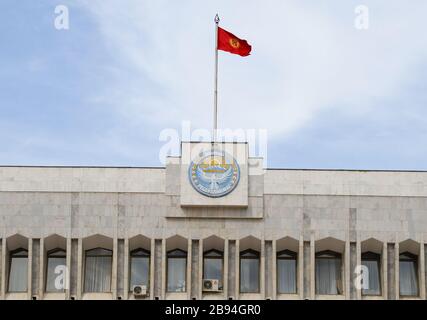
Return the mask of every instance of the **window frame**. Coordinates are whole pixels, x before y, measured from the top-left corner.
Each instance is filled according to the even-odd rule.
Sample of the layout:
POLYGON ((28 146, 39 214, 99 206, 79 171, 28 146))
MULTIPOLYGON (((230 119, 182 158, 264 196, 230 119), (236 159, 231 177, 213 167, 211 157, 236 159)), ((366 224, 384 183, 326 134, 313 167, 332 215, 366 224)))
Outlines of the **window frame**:
POLYGON ((147 286, 147 290, 149 290, 150 286, 151 270, 151 252, 148 250, 141 247, 138 247, 138 248, 131 250, 129 254, 130 261, 129 266, 129 275, 130 275, 128 280, 129 282, 128 286, 129 288, 129 292, 132 292, 132 288, 131 284, 132 278, 131 279, 132 263, 132 259, 137 258, 135 259, 144 258, 148 258, 148 271, 147 284, 143 284, 147 286), (135 254, 139 252, 143 252, 145 254, 141 255, 137 255, 135 254))
POLYGON ((343 254, 335 251, 329 250, 321 250, 323 251, 315 252, 315 266, 314 264, 315 271, 314 269, 315 275, 315 294, 318 295, 324 295, 331 296, 340 295, 344 295, 344 289, 343 268, 343 260, 342 258, 343 254), (340 259, 340 266, 339 270, 340 274, 340 286, 337 286, 337 293, 335 294, 330 294, 318 293, 318 289, 316 283, 317 283, 316 278, 317 277, 316 272, 316 267, 317 265, 316 260, 318 259, 340 259), (330 257, 321 257, 324 255, 332 256, 330 257))
POLYGON ((377 267, 379 276, 379 294, 375 294, 363 293, 364 289, 361 289, 361 292, 362 296, 382 296, 383 291, 382 289, 383 285, 382 283, 383 277, 381 269, 382 265, 381 260, 382 255, 371 251, 366 251, 361 254, 361 263, 363 266, 363 261, 373 261, 377 263, 377 267))
POLYGON ((261 262, 260 259, 260 252, 256 250, 250 248, 245 250, 244 250, 239 253, 239 293, 244 294, 258 294, 261 292, 260 283, 261 276, 260 271, 261 262), (258 260, 258 283, 257 288, 258 286, 258 291, 250 292, 242 292, 241 289, 241 283, 242 279, 241 275, 242 261, 243 259, 248 260, 258 260), (254 255, 253 257, 249 256, 245 257, 244 255, 247 253, 250 253, 254 255))
POLYGON ((57 252, 64 252, 64 255, 56 256, 53 257, 60 258, 67 258, 66 255, 66 250, 59 247, 57 247, 46 252, 46 259, 45 272, 44 291, 47 293, 65 293, 66 289, 64 289, 61 291, 49 291, 47 290, 48 272, 49 258, 52 258, 49 256, 57 252))
POLYGON ((276 253, 276 289, 278 294, 298 294, 298 276, 299 272, 298 267, 298 253, 288 249, 284 249, 277 252, 276 253), (279 264, 279 260, 294 260, 295 262, 295 278, 296 276, 295 282, 296 286, 295 287, 295 292, 289 293, 280 292, 279 289, 279 281, 280 283, 279 274, 279 270, 278 266, 279 264), (287 255, 286 257, 280 255, 287 255))
POLYGON ((205 259, 221 260, 221 285, 219 288, 219 290, 223 290, 224 278, 224 252, 216 249, 210 249, 203 252, 203 266, 202 271, 203 279, 205 279, 205 259), (206 255, 208 255, 213 252, 219 255, 220 256, 212 256, 210 257, 206 255))
POLYGON ((413 262, 415 267, 415 272, 417 288, 417 291, 415 295, 402 295, 400 292, 400 273, 399 276, 399 297, 401 297, 406 298, 404 297, 410 298, 419 297, 420 295, 420 280, 419 271, 420 273, 419 266, 419 256, 408 251, 403 252, 399 253, 399 274, 400 272, 400 262, 402 261, 413 262), (401 258, 402 254, 403 255, 407 256, 407 258, 401 258))
POLYGON ((166 257, 166 292, 169 293, 183 293, 187 292, 188 288, 187 278, 188 258, 188 254, 186 251, 179 248, 175 248, 168 251, 167 250, 166 257), (184 277, 185 285, 185 290, 181 291, 169 291, 168 288, 169 276, 168 278, 169 264, 169 259, 185 259, 185 273, 184 277), (170 255, 174 252, 180 252, 181 254, 182 255, 172 256, 170 255))
POLYGON ((19 247, 19 248, 12 250, 8 252, 8 269, 7 288, 7 293, 23 293, 28 292, 28 270, 29 264, 28 266, 29 260, 28 249, 22 248, 24 247, 19 247), (27 278, 26 291, 12 291, 8 288, 10 288, 10 280, 11 270, 12 260, 13 258, 18 259, 22 258, 26 258, 27 260, 27 278), (25 252, 27 256, 20 255, 14 256, 19 253, 21 252, 25 252))
POLYGON ((113 260, 113 250, 104 248, 102 247, 93 247, 95 248, 91 248, 84 251, 84 256, 83 283, 83 293, 111 293, 112 291, 112 280, 113 260), (94 291, 96 292, 91 291, 87 291, 85 290, 86 286, 86 263, 87 257, 111 257, 111 267, 110 282, 110 286, 109 284, 110 290, 108 291, 104 291, 100 292, 94 291), (88 252, 98 250, 98 249, 102 249, 102 250, 110 252, 110 254, 109 255, 105 254, 95 255, 88 255, 88 252))

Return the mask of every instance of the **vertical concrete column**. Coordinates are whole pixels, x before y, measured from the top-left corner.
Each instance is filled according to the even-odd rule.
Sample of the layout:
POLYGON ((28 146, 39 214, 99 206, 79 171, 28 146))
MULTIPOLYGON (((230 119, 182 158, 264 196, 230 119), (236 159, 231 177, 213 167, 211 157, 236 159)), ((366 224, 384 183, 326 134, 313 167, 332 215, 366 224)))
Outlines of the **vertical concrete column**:
MULTIPOLYGON (((297 283, 297 288, 299 297, 302 301, 304 298, 304 240, 303 235, 301 235, 299 241, 298 257, 298 261, 297 266, 298 266, 297 275, 298 276, 297 283)), ((277 265, 276 260, 275 258, 274 265, 277 265)), ((277 277, 277 272, 276 275, 277 277)))
MULTIPOLYGON (((154 298, 155 278, 155 239, 153 238, 151 239, 150 250, 150 281, 149 285, 150 293, 150 299, 153 300, 154 298)), ((126 243, 125 245, 126 254, 127 258, 127 261, 129 261, 129 253, 128 255, 129 250, 129 246, 128 244, 126 249, 126 243)), ((128 274, 129 269, 128 264, 125 263, 125 274, 128 274)), ((127 285, 125 285, 125 289, 128 285, 129 281, 127 279, 127 285)), ((126 258, 125 261, 126 263, 126 258)))
POLYGON ((33 251, 33 240, 34 239, 30 238, 28 240, 28 258, 27 277, 27 299, 30 300, 32 295, 32 265, 33 257, 32 259, 33 251))
POLYGON ((38 274, 39 279, 38 292, 39 299, 43 299, 44 292, 45 276, 45 271, 44 273, 45 267, 44 268, 45 262, 45 252, 44 243, 44 239, 43 236, 40 240, 39 247, 39 276, 38 274))
POLYGON ((228 291, 228 286, 229 260, 229 240, 227 239, 225 239, 224 246, 224 265, 223 284, 223 291, 224 299, 227 299, 228 291))
POLYGON ((426 292, 425 273, 425 254, 424 241, 421 241, 420 244, 420 249, 419 256, 420 254, 419 261, 419 266, 420 274, 419 278, 420 280, 420 298, 422 299, 426 299, 426 292))
POLYGON ((388 295, 388 256, 387 243, 386 240, 383 244, 382 255, 382 294, 384 299, 387 299, 388 295))
POLYGON ((192 276, 191 278, 192 272, 192 240, 190 236, 187 241, 187 266, 186 285, 187 299, 190 300, 191 298, 191 286, 192 276))
MULTIPOLYGON (((359 236, 357 236, 356 245, 356 253, 357 257, 356 258, 356 264, 357 266, 361 266, 361 253, 362 255, 361 248, 361 242, 359 236)), ((361 300, 362 298, 362 291, 360 287, 356 286, 356 298, 357 300, 361 300)), ((354 270, 351 270, 351 272, 354 272, 354 270)))
POLYGON ((202 299, 203 281, 203 251, 204 253, 203 244, 203 239, 201 239, 199 240, 198 261, 198 278, 197 276, 198 282, 198 287, 197 285, 198 290, 197 299, 202 299))
POLYGON ((1 299, 5 299, 6 291, 7 276, 6 269, 6 263, 7 251, 6 240, 4 237, 2 240, 1 260, 1 288, 0 293, 1 299))
POLYGON ((271 298, 274 300, 278 299, 277 298, 277 257, 276 259, 277 253, 277 241, 278 240, 274 239, 272 241, 272 294, 271 298))
MULTIPOLYGON (((66 279, 65 286, 66 290, 65 291, 66 296, 65 294, 67 300, 70 299, 71 291, 70 293, 71 287, 70 289, 71 283, 71 267, 72 261, 71 257, 72 249, 72 241, 71 237, 67 237, 66 242, 66 279)), ((43 250, 44 252, 44 247, 43 250)))
POLYGON ((261 251, 260 264, 261 262, 260 271, 260 289, 261 299, 265 299, 265 268, 265 257, 266 253, 265 246, 265 241, 264 236, 261 240, 261 251))
MULTIPOLYGON (((123 279, 124 277, 123 289, 124 287, 123 298, 124 300, 128 300, 129 296, 129 290, 132 288, 129 288, 129 239, 126 237, 124 240, 124 272, 123 279)), ((152 269, 151 264, 153 261, 153 249, 151 250, 150 265, 150 273, 152 269)), ((152 297, 151 291, 151 287, 154 287, 150 276, 150 297, 152 297)))
POLYGON ((351 267, 350 266, 350 244, 349 237, 347 234, 347 238, 345 244, 344 264, 344 277, 345 281, 344 286, 344 293, 346 301, 351 299, 350 294, 350 272, 351 267))
POLYGON ((240 285, 240 240, 236 238, 235 249, 235 294, 235 299, 237 300, 239 299, 240 285))
POLYGON ((314 234, 311 234, 310 241, 310 299, 315 299, 315 243, 314 234))
POLYGON ((77 289, 76 296, 79 301, 82 297, 83 276, 83 243, 82 238, 78 238, 78 250, 77 273, 77 289))
POLYGON ((399 274, 400 270, 398 269, 400 268, 399 261, 399 243, 400 242, 396 241, 395 246, 395 280, 394 278, 395 284, 395 299, 398 300, 399 300, 400 296, 400 291, 399 274))
POLYGON ((166 257, 166 239, 163 238, 162 241, 162 257, 161 262, 162 268, 162 272, 161 289, 162 299, 165 299, 166 295, 166 277, 167 275, 166 270, 167 266, 166 257))
POLYGON ((112 259, 113 264, 112 269, 112 283, 111 287, 112 295, 113 300, 117 299, 117 280, 118 260, 118 238, 115 236, 113 240, 113 255, 112 259))

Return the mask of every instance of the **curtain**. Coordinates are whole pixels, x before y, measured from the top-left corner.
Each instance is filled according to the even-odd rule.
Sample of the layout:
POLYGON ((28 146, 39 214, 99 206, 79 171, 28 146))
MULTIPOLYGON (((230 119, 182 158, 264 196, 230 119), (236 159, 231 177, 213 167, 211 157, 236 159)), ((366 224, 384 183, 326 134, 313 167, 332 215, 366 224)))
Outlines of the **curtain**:
POLYGON ((11 260, 9 277, 8 292, 27 292, 27 284, 28 274, 27 270, 28 266, 28 258, 21 257, 17 258, 12 256, 11 260))
POLYGON ((245 293, 254 293, 259 292, 259 259, 241 259, 240 264, 240 292, 245 293))
POLYGON ((206 279, 218 279, 219 281, 219 285, 221 288, 222 284, 222 273, 223 261, 222 259, 212 258, 205 258, 204 261, 204 274, 203 278, 206 279))
POLYGON ((167 277, 167 291, 172 292, 186 292, 186 285, 185 281, 186 277, 186 258, 168 258, 167 277))
POLYGON ((277 259, 278 285, 278 293, 296 293, 296 260, 292 259, 277 259))
POLYGON ((107 256, 86 256, 85 279, 85 292, 110 292, 111 278, 112 258, 107 256))
POLYGON ((130 288, 131 290, 133 286, 138 285, 146 285, 148 289, 149 279, 149 258, 147 257, 131 257, 131 271, 130 284, 130 288))
POLYGON ((61 275, 59 273, 55 273, 55 270, 57 266, 65 266, 66 264, 66 259, 62 257, 48 257, 47 266, 46 290, 48 292, 63 292, 65 288, 64 285, 66 280, 64 276, 63 279, 60 283, 56 284, 55 283, 57 277, 61 275), (63 286, 58 286, 58 284, 63 286))
POLYGON ((340 294, 341 282, 341 259, 331 258, 323 258, 319 259, 316 259, 316 288, 317 294, 340 294))
POLYGON ((366 260, 367 261, 362 261, 362 264, 368 268, 368 277, 369 281, 368 285, 369 285, 368 289, 364 289, 363 288, 362 293, 366 295, 379 295, 381 294, 380 287, 380 275, 378 267, 379 264, 378 261, 366 260))
POLYGON ((399 278, 400 280, 399 285, 400 291, 400 295, 414 296, 418 295, 417 270, 416 272, 416 262, 412 261, 400 261, 399 268, 399 278))

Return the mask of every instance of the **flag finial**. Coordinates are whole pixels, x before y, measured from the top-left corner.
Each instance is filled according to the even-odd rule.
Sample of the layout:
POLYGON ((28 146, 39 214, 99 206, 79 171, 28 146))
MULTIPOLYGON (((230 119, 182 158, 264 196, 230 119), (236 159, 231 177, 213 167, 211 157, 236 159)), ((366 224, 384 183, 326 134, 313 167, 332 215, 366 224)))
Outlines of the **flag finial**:
POLYGON ((219 16, 217 13, 214 20, 216 24, 219 24, 220 20, 219 16))

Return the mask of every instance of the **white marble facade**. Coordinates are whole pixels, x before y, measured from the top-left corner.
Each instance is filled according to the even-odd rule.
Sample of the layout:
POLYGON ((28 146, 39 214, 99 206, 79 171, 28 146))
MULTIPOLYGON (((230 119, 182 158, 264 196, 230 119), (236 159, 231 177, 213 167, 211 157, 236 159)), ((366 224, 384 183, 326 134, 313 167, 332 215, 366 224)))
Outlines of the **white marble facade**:
POLYGON ((187 164, 184 160, 192 146, 183 144, 183 157, 170 158, 165 168, 47 167, 0 167, 0 299, 134 299, 130 289, 130 252, 139 247, 150 253, 148 299, 426 299, 425 241, 427 233, 427 172, 391 171, 310 170, 252 170, 244 166, 252 161, 259 164, 262 160, 248 158, 246 144, 238 145, 236 156, 242 164, 243 177, 238 188, 229 195, 218 199, 204 198, 189 186, 185 172, 187 164), (85 252, 95 248, 104 248, 112 251, 111 285, 107 293, 85 293, 85 252), (341 293, 329 295, 319 294, 316 288, 316 273, 315 268, 317 253, 329 250, 341 254, 341 293), (362 253, 369 251, 380 255, 381 293, 375 296, 366 296, 353 285, 355 277, 354 268, 360 264, 362 253), (46 291, 46 253, 55 248, 64 249, 69 285, 65 292, 54 293, 46 291), (203 253, 213 248, 223 253, 223 289, 215 293, 204 292, 202 288, 203 270, 203 253), (291 294, 279 293, 277 277, 277 254, 283 250, 290 250, 297 254, 296 292, 291 294), (167 292, 167 251, 179 249, 186 253, 186 287, 184 292, 167 292), (240 290, 240 253, 250 249, 259 252, 259 287, 257 292, 245 293, 240 290), (417 276, 418 294, 407 298, 399 293, 399 254, 407 252, 417 257, 417 276), (28 250, 27 286, 25 292, 9 292, 11 252, 19 248, 28 250))

